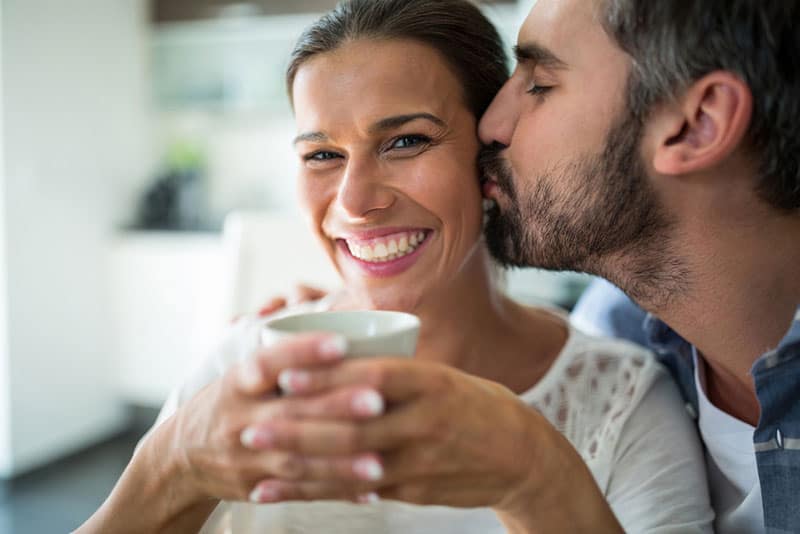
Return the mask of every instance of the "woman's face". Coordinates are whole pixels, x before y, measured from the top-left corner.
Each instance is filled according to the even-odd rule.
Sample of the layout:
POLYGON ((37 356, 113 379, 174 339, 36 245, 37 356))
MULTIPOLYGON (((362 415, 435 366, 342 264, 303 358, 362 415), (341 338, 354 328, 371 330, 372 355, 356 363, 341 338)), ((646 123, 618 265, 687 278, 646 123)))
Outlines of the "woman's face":
POLYGON ((459 80, 436 50, 418 42, 395 40, 356 40, 332 52, 314 56, 299 69, 292 89, 298 134, 295 145, 300 161, 299 187, 301 200, 312 220, 315 231, 351 293, 377 308, 413 310, 428 296, 452 282, 475 261, 482 261, 481 229, 482 213, 476 160, 478 148, 475 117, 467 106, 459 80))

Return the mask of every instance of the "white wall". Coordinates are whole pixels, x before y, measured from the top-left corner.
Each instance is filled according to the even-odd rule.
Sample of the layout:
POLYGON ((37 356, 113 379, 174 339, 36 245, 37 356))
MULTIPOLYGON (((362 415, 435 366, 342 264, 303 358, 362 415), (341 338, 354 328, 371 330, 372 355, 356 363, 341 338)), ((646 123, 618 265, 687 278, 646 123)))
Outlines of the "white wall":
POLYGON ((519 19, 520 25, 527 16, 537 0, 517 0, 518 9, 519 15, 519 19))
POLYGON ((3 52, 4 202, 0 210, 5 228, 5 247, 0 247, 0 276, 6 269, 7 291, 5 302, 8 306, 6 366, 10 383, 10 416, 6 425, 11 437, 10 462, 0 463, 0 477, 18 473, 117 430, 124 419, 114 391, 115 364, 110 350, 110 307, 107 261, 114 223, 127 218, 126 207, 132 205, 132 187, 149 171, 145 94, 145 2, 137 0, 4 0, 2 24, 3 52))
MULTIPOLYGON (((5 197, 5 175, 4 154, 5 124, 3 111, 4 95, 3 91, 4 81, 2 69, 0 69, 0 474, 10 472, 11 466, 10 406, 10 391, 6 304, 7 300, 6 274, 5 219, 4 215, 5 197)), ((3 5, 0 1, 0 64, 4 55, 4 48, 3 43, 6 34, 3 30, 3 5)))

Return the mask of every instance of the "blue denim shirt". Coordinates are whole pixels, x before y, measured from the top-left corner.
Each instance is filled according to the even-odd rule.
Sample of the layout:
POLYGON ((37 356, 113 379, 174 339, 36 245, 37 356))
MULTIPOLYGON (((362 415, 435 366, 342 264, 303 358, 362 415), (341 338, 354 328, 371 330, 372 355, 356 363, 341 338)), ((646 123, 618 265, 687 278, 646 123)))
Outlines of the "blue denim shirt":
MULTIPOLYGON (((766 533, 800 532, 800 306, 788 332, 778 347, 757 359, 751 370, 761 410, 761 416, 753 436, 754 450, 762 494, 766 533)), ((625 338, 651 348, 662 362, 672 373, 687 403, 687 408, 694 416, 698 412, 698 402, 694 378, 693 347, 668 326, 630 301, 620 290, 607 282, 598 280, 590 286, 573 311, 573 318, 576 323, 591 326, 594 331, 615 337, 625 338)))

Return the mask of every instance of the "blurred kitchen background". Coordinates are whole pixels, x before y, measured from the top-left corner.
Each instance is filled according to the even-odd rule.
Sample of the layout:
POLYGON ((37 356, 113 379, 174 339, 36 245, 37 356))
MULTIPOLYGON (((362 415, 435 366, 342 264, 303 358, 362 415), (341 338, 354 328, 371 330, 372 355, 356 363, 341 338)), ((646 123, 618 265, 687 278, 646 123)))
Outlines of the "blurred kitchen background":
MULTIPOLYGON (((0 7, 0 327, 0 533, 66 532, 82 523, 103 500, 129 458, 132 448, 188 365, 207 351, 233 314, 251 308, 280 286, 232 298, 231 249, 222 232, 225 217, 232 212, 258 212, 300 224, 294 198, 295 157, 291 147, 293 126, 282 77, 293 42, 305 26, 336 3, 331 0, 2 0, 0 7)), ((570 306, 586 281, 579 276, 522 271, 509 275, 509 290, 521 299, 547 301, 570 306)), ((510 44, 534 0, 497 0, 483 4, 510 44)), ((293 256, 292 248, 280 250, 280 264, 293 256)), ((281 281, 291 272, 265 275, 281 281)))

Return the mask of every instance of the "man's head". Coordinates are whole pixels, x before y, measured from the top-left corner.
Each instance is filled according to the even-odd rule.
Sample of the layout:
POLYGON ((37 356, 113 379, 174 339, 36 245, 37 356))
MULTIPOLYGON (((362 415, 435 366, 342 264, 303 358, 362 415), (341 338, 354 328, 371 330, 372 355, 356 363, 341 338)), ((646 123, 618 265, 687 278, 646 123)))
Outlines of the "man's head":
POLYGON ((640 299, 663 299, 684 289, 692 260, 683 257, 680 243, 703 213, 750 204, 790 216, 800 213, 800 76, 800 36, 795 29, 800 20, 800 4, 776 0, 678 0, 666 3, 643 0, 539 0, 520 31, 517 69, 482 120, 480 131, 483 142, 495 145, 482 156, 489 182, 484 191, 499 202, 486 230, 491 250, 500 260, 510 264, 590 271, 606 276, 640 299))

